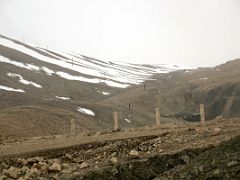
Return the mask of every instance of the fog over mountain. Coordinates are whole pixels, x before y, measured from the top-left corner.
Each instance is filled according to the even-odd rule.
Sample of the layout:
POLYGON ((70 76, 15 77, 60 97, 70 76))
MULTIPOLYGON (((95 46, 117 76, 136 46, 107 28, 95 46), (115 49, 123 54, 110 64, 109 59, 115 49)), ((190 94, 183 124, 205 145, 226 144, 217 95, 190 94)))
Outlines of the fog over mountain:
POLYGON ((240 2, 236 0, 184 0, 180 1, 176 0, 123 0, 119 1, 103 0, 99 1, 91 0, 82 0, 78 1, 70 0, 43 0, 39 1, 23 0, 0 0, 0 34, 29 43, 34 43, 54 48, 71 50, 86 54, 96 58, 112 61, 122 61, 134 63, 171 64, 175 64, 192 67, 207 66, 214 66, 222 63, 228 60, 240 57, 240 2))

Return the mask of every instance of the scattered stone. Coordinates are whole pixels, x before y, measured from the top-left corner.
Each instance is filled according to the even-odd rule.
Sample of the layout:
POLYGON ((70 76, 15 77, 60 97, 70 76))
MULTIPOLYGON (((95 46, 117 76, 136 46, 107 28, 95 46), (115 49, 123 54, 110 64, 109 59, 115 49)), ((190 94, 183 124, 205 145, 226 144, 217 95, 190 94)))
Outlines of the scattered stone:
MULTIPOLYGON (((43 167, 47 167, 48 166, 46 162, 38 162, 35 166, 36 168, 41 169, 43 167)), ((33 164, 33 166, 34 166, 34 165, 33 164)))
POLYGON ((85 152, 87 153, 92 153, 94 151, 90 149, 87 151, 85 152))
POLYGON ((36 177, 38 175, 38 171, 37 168, 31 168, 28 174, 29 177, 36 177))
POLYGON ((139 156, 139 152, 137 150, 133 149, 134 150, 131 150, 129 154, 131 158, 138 158, 139 156))
POLYGON ((32 158, 28 158, 27 161, 28 164, 33 164, 38 162, 36 159, 32 158))
POLYGON ((37 166, 39 169, 40 173, 44 175, 48 174, 48 172, 49 166, 44 162, 39 162, 37 165, 37 166))
POLYGON ((159 137, 155 139, 155 142, 160 143, 162 143, 161 137, 159 137))
POLYGON ((2 162, 2 165, 1 165, 3 169, 7 169, 8 167, 8 165, 4 162, 2 162))
POLYGON ((102 156, 100 155, 95 158, 97 160, 101 160, 102 156))
POLYGON ((51 171, 57 172, 61 171, 61 165, 58 163, 56 162, 54 163, 48 168, 50 172, 51 171))
POLYGON ((228 167, 232 167, 238 165, 238 162, 236 161, 232 161, 228 163, 227 166, 228 167))
POLYGON ((198 170, 201 172, 203 172, 204 169, 202 165, 200 166, 199 166, 198 170))
POLYGON ((111 155, 111 157, 115 157, 117 154, 117 152, 113 152, 111 155))
POLYGON ((72 160, 74 158, 69 154, 65 154, 65 158, 69 160, 72 160))
POLYGON ((23 159, 19 158, 18 161, 22 166, 26 166, 28 163, 26 159, 23 159))
POLYGON ((34 163, 31 168, 35 168, 37 165, 37 163, 34 163))
POLYGON ((54 159, 50 159, 48 160, 48 164, 53 165, 55 163, 60 163, 60 160, 56 158, 54 159))
POLYGON ((217 116, 215 119, 218 121, 222 121, 223 119, 223 117, 221 116, 217 116))
POLYGON ((183 157, 182 155, 182 160, 186 163, 188 164, 190 161, 190 160, 189 156, 185 155, 183 157))
POLYGON ((218 169, 214 170, 213 174, 216 175, 217 175, 221 172, 219 171, 221 170, 218 169))
POLYGON ((21 178, 18 178, 18 180, 25 180, 27 179, 23 177, 19 177, 21 178))
POLYGON ((72 168, 69 168, 62 170, 61 173, 66 174, 72 174, 73 173, 73 169, 72 168))
POLYGON ((34 159, 38 162, 44 161, 44 158, 42 157, 34 157, 34 159))
POLYGON ((3 168, 2 174, 10 178, 17 179, 21 174, 21 169, 13 167, 12 165, 8 170, 4 169, 3 168))
POLYGON ((77 163, 81 163, 85 161, 80 157, 77 157, 73 159, 73 162, 77 163))
POLYGON ((79 168, 82 169, 86 168, 90 165, 86 162, 84 162, 80 164, 79 168))
POLYGON ((115 165, 119 162, 118 161, 116 157, 112 157, 110 160, 111 163, 115 165))
POLYGON ((105 151, 103 154, 104 158, 107 154, 105 151))
POLYGON ((160 153, 162 153, 166 150, 162 149, 159 149, 158 152, 160 153))
POLYGON ((66 169, 69 168, 70 165, 66 163, 63 163, 61 166, 62 169, 66 169))
POLYGON ((73 174, 74 176, 78 176, 82 173, 78 172, 74 172, 73 174))
POLYGON ((215 127, 214 130, 214 132, 220 132, 221 130, 221 128, 215 127))
POLYGON ((181 143, 182 140, 179 138, 174 139, 176 142, 181 143))
POLYGON ((54 180, 59 180, 60 179, 58 174, 55 174, 53 177, 54 180))
POLYGON ((4 175, 0 175, 0 179, 3 180, 5 180, 10 179, 8 177, 4 175))
POLYGON ((25 174, 29 172, 29 168, 27 166, 23 166, 21 169, 22 174, 25 174))

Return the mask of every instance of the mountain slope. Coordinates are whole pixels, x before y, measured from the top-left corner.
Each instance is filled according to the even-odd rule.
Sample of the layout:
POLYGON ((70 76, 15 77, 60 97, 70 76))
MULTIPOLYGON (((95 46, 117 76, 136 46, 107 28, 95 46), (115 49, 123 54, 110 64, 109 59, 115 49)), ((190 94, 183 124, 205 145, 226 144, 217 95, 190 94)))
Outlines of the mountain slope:
MULTIPOLYGON (((1 132, 10 136, 26 136, 31 134, 33 136, 55 134, 69 133, 70 129, 70 119, 75 118, 77 123, 77 132, 89 131, 103 128, 110 129, 113 125, 112 114, 114 110, 123 111, 127 117, 128 109, 111 103, 100 103, 104 100, 126 91, 147 80, 152 80, 152 75, 158 73, 168 73, 181 68, 177 66, 161 65, 140 65, 121 62, 116 62, 104 61, 82 55, 75 52, 68 52, 58 51, 41 47, 31 44, 25 44, 1 35, 0 40, 0 116, 1 132), (25 133, 19 132, 24 129, 25 133)), ((140 119, 132 123, 125 121, 121 124, 126 127, 131 126, 140 125, 142 120, 147 117, 143 112, 139 114, 140 119)))
POLYGON ((26 44, 1 36, 0 41, 0 131, 5 135, 18 137, 23 136, 34 136, 54 134, 66 134, 70 132, 70 119, 75 119, 77 124, 77 133, 87 132, 92 131, 112 129, 113 125, 113 112, 118 110, 122 127, 126 128, 142 126, 151 126, 155 124, 155 108, 160 107, 162 122, 173 122, 187 120, 194 121, 199 120, 199 104, 203 103, 205 106, 206 117, 208 121, 218 116, 231 117, 236 117, 240 116, 238 108, 240 104, 240 58, 212 68, 201 68, 189 70, 181 70, 181 68, 175 65, 171 66, 165 65, 141 65, 118 62, 103 61, 73 52, 66 52, 49 49, 31 44, 26 44), (197 114, 196 118, 191 114, 197 114))

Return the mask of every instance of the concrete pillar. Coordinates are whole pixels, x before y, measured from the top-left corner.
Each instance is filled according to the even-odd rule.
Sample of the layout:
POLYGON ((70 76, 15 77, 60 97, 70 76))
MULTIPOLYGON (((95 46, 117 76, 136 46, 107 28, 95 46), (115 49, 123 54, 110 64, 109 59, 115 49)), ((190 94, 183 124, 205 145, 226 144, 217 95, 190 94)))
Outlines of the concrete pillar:
POLYGON ((201 123, 202 125, 206 125, 205 117, 204 104, 200 104, 200 109, 201 123))
POLYGON ((73 119, 70 120, 71 128, 71 135, 75 135, 75 128, 76 130, 75 120, 73 119))
POLYGON ((118 112, 114 112, 113 114, 114 118, 114 129, 115 131, 119 131, 121 129, 120 126, 118 114, 118 112))
POLYGON ((156 116, 156 126, 158 126, 159 128, 160 124, 160 108, 155 108, 156 116))

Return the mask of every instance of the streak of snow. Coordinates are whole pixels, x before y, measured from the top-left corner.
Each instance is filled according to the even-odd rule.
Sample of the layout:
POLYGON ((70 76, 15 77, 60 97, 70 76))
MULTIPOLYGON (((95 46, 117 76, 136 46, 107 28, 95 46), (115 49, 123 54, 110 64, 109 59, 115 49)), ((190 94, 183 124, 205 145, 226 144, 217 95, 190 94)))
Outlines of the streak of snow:
POLYGON ((9 87, 0 85, 0 89, 8 91, 21 92, 26 92, 24 90, 20 89, 16 89, 9 87))
POLYGON ((64 100, 70 100, 70 98, 68 97, 55 96, 56 98, 64 100))
POLYGON ((54 100, 50 98, 49 99, 47 98, 42 99, 48 101, 54 100))
POLYGON ((20 62, 14 61, 0 55, 0 62, 2 62, 14 65, 19 67, 22 68, 30 70, 34 70, 39 71, 40 69, 39 67, 31 64, 25 64, 20 62))
POLYGON ((84 108, 78 107, 77 110, 78 111, 85 114, 93 116, 95 116, 95 113, 91 110, 84 108))
POLYGON ((209 78, 205 77, 204 78, 200 78, 200 80, 207 80, 209 78))
MULTIPOLYGON (((101 79, 97 78, 86 78, 81 76, 77 76, 71 75, 67 73, 59 71, 56 72, 56 73, 52 70, 48 68, 44 67, 39 67, 34 65, 21 63, 21 62, 14 61, 9 59, 2 56, 0 56, 0 62, 8 63, 14 65, 18 67, 23 68, 30 70, 38 70, 36 71, 42 70, 46 72, 46 74, 51 75, 55 73, 56 74, 63 78, 70 80, 74 80, 87 82, 92 83, 98 83, 102 80, 101 79)), ((123 84, 115 82, 109 80, 105 80, 107 81, 103 81, 108 85, 113 87, 124 88, 125 88, 129 86, 129 84, 123 84)))
MULTIPOLYGON (((183 69, 176 65, 156 64, 158 65, 143 65, 133 64, 121 62, 117 62, 103 61, 81 55, 81 54, 73 52, 66 52, 49 49, 46 50, 45 47, 37 46, 33 44, 29 44, 33 49, 28 48, 22 45, 10 40, 4 38, 0 38, 0 44, 7 47, 17 50, 35 58, 33 59, 42 61, 75 71, 88 76, 93 76, 93 78, 87 78, 80 76, 73 76, 63 72, 57 72, 59 76, 69 79, 74 80, 85 81, 91 83, 100 83, 104 78, 104 82, 108 85, 122 88, 126 88, 131 84, 137 84, 141 83, 146 80, 154 80, 150 77, 156 73, 168 73, 172 71, 181 69, 183 69), (43 53, 49 55, 44 55, 36 51, 42 51, 43 53)), ((40 68, 49 75, 55 74, 55 72, 45 67, 40 68)))
MULTIPOLYGON (((56 74, 63 78, 70 80, 74 80, 87 82, 92 83, 99 83, 100 81, 100 79, 96 78, 91 78, 93 79, 87 78, 80 76, 71 75, 67 73, 59 71, 57 71, 56 74)), ((103 82, 110 86, 121 88, 125 88, 129 86, 128 84, 123 84, 115 82, 109 80, 105 80, 105 82, 103 82)))
POLYGON ((105 95, 110 95, 112 93, 103 91, 97 91, 97 92, 102 94, 105 95))
POLYGON ((126 119, 123 119, 129 123, 131 123, 131 121, 129 119, 125 118, 126 119))
POLYGON ((42 86, 32 81, 25 80, 20 74, 8 73, 7 75, 10 77, 15 77, 19 78, 19 82, 20 82, 26 85, 33 85, 33 86, 38 88, 42 88, 42 86))
POLYGON ((55 73, 54 71, 46 67, 42 67, 41 69, 46 72, 46 74, 51 76, 51 75, 55 73))
MULTIPOLYGON (((4 62, 7 63, 23 68, 30 70, 36 70, 38 71, 42 69, 43 70, 49 75, 55 71, 49 69, 45 67, 40 68, 40 67, 34 65, 28 64, 24 64, 16 61, 10 60, 9 59, 2 56, 0 56, 0 62, 4 62)), ((94 83, 98 83, 102 80, 98 78, 87 78, 80 76, 74 76, 64 72, 59 71, 55 73, 63 78, 71 80, 86 81, 84 82, 94 83)), ((110 86, 115 87, 121 88, 125 88, 129 86, 129 84, 124 84, 116 82, 110 80, 106 80, 105 83, 110 86)))

